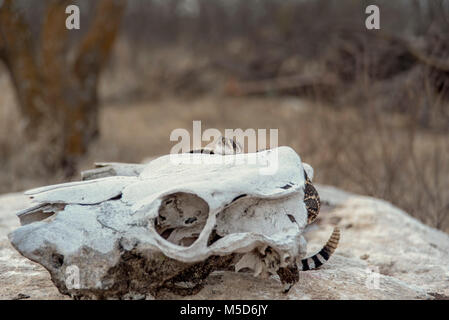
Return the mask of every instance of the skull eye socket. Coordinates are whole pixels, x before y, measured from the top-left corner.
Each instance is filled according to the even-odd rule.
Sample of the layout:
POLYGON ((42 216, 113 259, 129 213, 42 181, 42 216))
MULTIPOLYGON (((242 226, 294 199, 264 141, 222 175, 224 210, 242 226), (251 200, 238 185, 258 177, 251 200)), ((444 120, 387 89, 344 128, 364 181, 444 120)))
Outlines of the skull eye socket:
POLYGON ((182 192, 178 192, 172 194, 166 195, 162 200, 159 208, 158 215, 154 221, 154 226, 159 235, 166 240, 175 244, 183 246, 189 246, 197 240, 206 223, 209 212, 209 207, 206 201, 194 194, 182 192))

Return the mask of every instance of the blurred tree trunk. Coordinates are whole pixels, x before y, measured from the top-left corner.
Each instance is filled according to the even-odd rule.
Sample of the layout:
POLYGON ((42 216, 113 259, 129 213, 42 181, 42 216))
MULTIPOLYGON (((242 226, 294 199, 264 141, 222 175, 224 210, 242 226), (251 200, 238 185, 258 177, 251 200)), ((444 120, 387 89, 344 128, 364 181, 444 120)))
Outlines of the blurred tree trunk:
POLYGON ((80 29, 87 28, 80 42, 75 46, 74 55, 69 55, 69 32, 78 32, 67 30, 65 23, 67 16, 64 9, 72 3, 66 0, 48 0, 38 42, 33 42, 30 30, 16 1, 12 0, 4 0, 0 8, 0 59, 4 61, 10 73, 16 92, 21 112, 27 123, 26 129, 30 139, 41 139, 53 149, 51 166, 63 166, 70 170, 78 158, 86 152, 89 142, 98 135, 98 106, 97 87, 100 73, 111 51, 125 7, 125 0, 99 0, 94 17, 89 25, 82 23, 80 29))

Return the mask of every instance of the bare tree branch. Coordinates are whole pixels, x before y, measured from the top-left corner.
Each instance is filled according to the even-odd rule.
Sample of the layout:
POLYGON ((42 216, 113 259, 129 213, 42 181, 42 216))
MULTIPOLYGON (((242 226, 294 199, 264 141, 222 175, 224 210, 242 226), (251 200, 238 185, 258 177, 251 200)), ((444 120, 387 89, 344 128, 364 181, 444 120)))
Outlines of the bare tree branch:
POLYGON ((67 0, 47 0, 47 7, 41 33, 41 48, 42 64, 45 75, 45 80, 50 82, 54 81, 58 81, 65 72, 66 66, 66 55, 68 31, 65 25, 66 16, 65 9, 70 2, 67 0))
MULTIPOLYGON (((119 28, 121 18, 126 4, 126 0, 99 0, 93 20, 78 48, 75 61, 72 65, 67 57, 68 39, 69 34, 65 24, 67 17, 65 9, 71 3, 67 0, 46 0, 46 8, 36 52, 34 48, 30 28, 23 17, 15 0, 5 0, 0 8, 0 57, 5 61, 13 80, 22 113, 32 128, 40 129, 39 133, 45 133, 45 143, 58 153, 54 160, 70 170, 78 157, 85 153, 90 141, 98 134, 98 103, 97 99, 98 77, 111 50, 119 28)), ((36 139, 35 130, 30 130, 30 139, 36 139)))
POLYGON ((442 71, 449 71, 449 59, 444 59, 437 57, 430 56, 421 49, 411 44, 409 40, 400 37, 395 35, 383 32, 379 35, 385 39, 399 43, 402 46, 412 55, 419 61, 429 66, 433 67, 442 71))
POLYGON ((40 82, 37 66, 33 55, 31 35, 29 30, 20 11, 15 4, 13 0, 5 0, 3 4, 0 8, 0 35, 1 53, 0 57, 5 63, 10 72, 13 83, 16 89, 22 113, 28 116, 28 118, 41 119, 45 110, 39 88, 40 82))
POLYGON ((96 10, 97 12, 89 30, 82 41, 80 46, 78 52, 74 67, 76 75, 81 79, 85 79, 91 76, 95 79, 104 65, 108 57, 117 34, 126 4, 126 0, 100 0, 96 10))
POLYGON ((231 95, 251 95, 264 94, 270 92, 282 92, 290 90, 309 88, 320 86, 326 87, 334 87, 337 83, 334 74, 322 74, 318 75, 301 75, 287 76, 264 80, 260 80, 244 82, 230 82, 226 91, 231 95))

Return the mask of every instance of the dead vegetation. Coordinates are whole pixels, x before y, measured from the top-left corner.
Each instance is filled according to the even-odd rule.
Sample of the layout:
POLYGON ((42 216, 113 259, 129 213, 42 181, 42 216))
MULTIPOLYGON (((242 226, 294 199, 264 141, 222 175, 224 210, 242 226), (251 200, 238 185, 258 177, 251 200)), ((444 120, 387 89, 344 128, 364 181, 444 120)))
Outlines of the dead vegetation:
MULTIPOLYGON (((449 72, 447 67, 449 55, 449 5, 443 1, 411 1, 407 3, 375 1, 382 9, 381 32, 368 32, 364 27, 364 6, 362 2, 344 1, 233 1, 234 5, 226 5, 224 1, 145 1, 129 0, 120 36, 100 84, 100 97, 103 107, 99 112, 100 139, 92 143, 88 153, 78 164, 78 169, 89 167, 93 161, 115 161, 136 162, 150 156, 169 152, 172 145, 168 137, 174 128, 192 129, 192 120, 202 120, 203 128, 255 128, 279 128, 279 144, 292 146, 304 159, 315 167, 317 181, 390 201, 430 225, 449 232, 449 72)), ((0 191, 7 192, 62 180, 64 172, 57 168, 49 174, 36 159, 43 148, 30 142, 23 133, 23 120, 16 107, 8 76, 0 70, 1 93, 0 100, 0 191)), ((51 153, 43 153, 42 157, 53 157, 51 153)))

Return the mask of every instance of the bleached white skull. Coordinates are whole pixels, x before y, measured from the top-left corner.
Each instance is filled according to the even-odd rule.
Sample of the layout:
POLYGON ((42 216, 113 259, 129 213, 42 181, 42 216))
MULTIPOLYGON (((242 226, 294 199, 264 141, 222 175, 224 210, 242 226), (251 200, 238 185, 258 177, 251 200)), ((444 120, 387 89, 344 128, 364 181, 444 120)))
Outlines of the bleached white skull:
POLYGON ((291 273, 303 269, 300 259, 306 254, 306 244, 303 234, 308 218, 307 209, 304 203, 305 170, 310 179, 314 173, 310 166, 304 167, 299 156, 289 146, 274 149, 251 154, 195 154, 167 155, 156 159, 145 165, 134 165, 126 176, 114 176, 39 188, 26 192, 36 202, 36 206, 18 213, 23 225, 9 235, 11 243, 24 256, 43 265, 50 272, 53 281, 61 292, 75 297, 94 298, 117 298, 156 295, 163 288, 182 294, 191 294, 200 289, 202 281, 212 271, 222 269, 244 270, 251 269, 257 277, 278 273, 285 283, 294 283, 298 277, 291 273), (277 162, 277 170, 270 175, 260 173, 274 158, 277 162), (79 272, 73 277, 72 270, 79 272))

